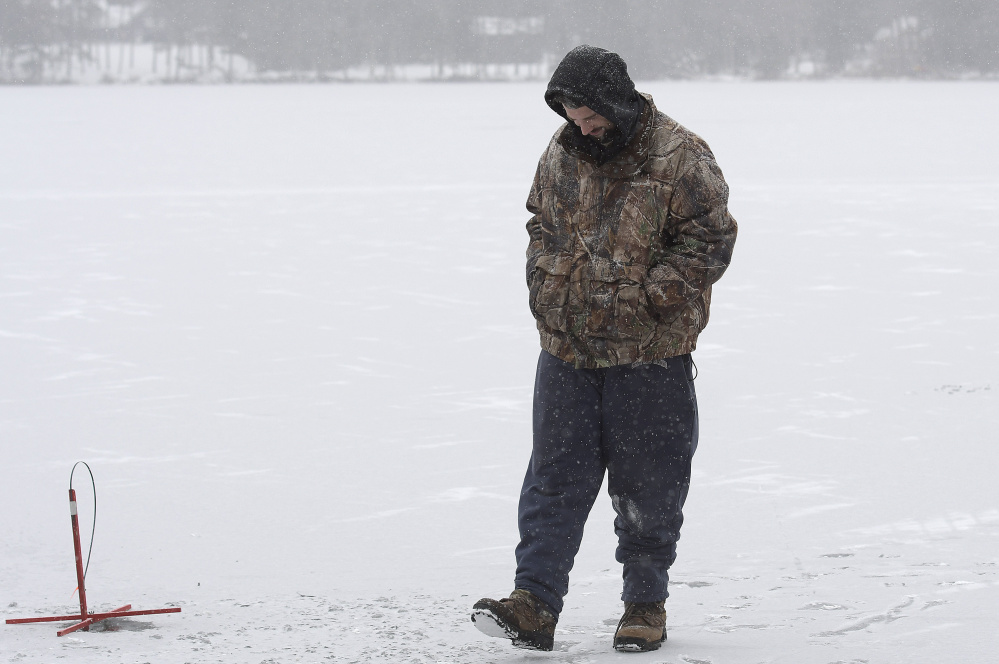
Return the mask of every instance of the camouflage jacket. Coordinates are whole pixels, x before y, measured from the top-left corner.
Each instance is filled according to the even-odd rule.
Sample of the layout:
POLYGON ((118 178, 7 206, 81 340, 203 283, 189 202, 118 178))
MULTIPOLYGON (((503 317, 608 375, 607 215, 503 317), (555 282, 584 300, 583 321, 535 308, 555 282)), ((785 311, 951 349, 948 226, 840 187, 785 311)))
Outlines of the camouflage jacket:
POLYGON ((730 262, 738 225, 727 210, 728 188, 709 148, 702 139, 656 109, 650 96, 644 95, 646 103, 634 136, 622 152, 600 167, 568 141, 568 123, 556 133, 541 158, 526 207, 533 215, 528 224, 527 276, 531 306, 545 351, 580 368, 595 368, 654 361, 691 352, 708 320, 712 284, 722 276, 730 262))

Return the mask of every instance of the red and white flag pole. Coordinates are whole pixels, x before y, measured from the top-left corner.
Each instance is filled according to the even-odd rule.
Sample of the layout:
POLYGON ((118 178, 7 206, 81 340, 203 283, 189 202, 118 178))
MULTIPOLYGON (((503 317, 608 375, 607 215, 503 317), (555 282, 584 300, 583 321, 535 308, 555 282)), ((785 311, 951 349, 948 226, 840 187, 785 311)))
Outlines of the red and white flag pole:
POLYGON ((71 488, 69 490, 70 512, 75 556, 75 561, 81 617, 88 614, 87 608, 85 582, 85 574, 83 565, 81 541, 79 529, 78 512, 76 494, 75 490, 71 488))
POLYGON ((90 626, 100 621, 110 618, 171 613, 178 613, 182 611, 180 607, 132 611, 130 603, 104 613, 88 613, 85 580, 85 572, 82 555, 82 550, 79 526, 76 492, 70 487, 69 492, 71 522, 72 528, 80 610, 79 614, 15 619, 7 619, 5 624, 20 624, 45 622, 78 621, 74 624, 56 632, 59 637, 80 630, 89 630, 90 626))

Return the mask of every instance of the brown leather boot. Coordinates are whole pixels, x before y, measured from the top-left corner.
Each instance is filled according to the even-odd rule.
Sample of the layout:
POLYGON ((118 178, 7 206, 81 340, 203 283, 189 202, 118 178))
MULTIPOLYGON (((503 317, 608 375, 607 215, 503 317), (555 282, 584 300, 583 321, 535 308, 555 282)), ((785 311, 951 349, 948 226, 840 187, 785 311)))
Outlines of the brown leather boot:
POLYGON ((519 589, 513 591, 509 597, 499 600, 484 598, 474 604, 471 619, 477 629, 487 635, 502 638, 510 638, 514 646, 530 649, 549 651, 553 649, 554 635, 557 619, 547 605, 527 590, 519 589))
POLYGON ((664 600, 657 603, 625 603, 625 611, 619 623, 614 636, 614 648, 619 651, 630 651, 635 652, 656 650, 660 648, 662 642, 666 640, 666 614, 664 608, 664 600))

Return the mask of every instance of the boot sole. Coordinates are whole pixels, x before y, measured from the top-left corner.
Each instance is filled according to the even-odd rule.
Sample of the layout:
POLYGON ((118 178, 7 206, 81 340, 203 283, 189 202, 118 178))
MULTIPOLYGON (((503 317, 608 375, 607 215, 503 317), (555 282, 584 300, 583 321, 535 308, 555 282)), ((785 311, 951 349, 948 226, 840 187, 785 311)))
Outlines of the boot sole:
POLYGON ((614 649, 620 652, 647 652, 657 650, 660 648, 666 636, 657 641, 649 641, 636 637, 623 637, 615 638, 614 643, 614 649))
POLYGON ((521 632, 504 621, 498 616, 487 609, 476 608, 471 615, 471 619, 476 628, 485 635, 492 637, 509 639, 515 647, 526 649, 544 651, 552 651, 554 643, 553 636, 536 632, 521 632))

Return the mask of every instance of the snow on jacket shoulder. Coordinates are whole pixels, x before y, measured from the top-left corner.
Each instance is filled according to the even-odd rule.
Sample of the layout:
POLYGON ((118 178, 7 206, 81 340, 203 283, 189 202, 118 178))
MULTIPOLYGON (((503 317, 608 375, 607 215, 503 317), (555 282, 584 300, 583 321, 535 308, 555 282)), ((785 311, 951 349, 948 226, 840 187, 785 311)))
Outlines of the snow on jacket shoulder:
POLYGON ((580 368, 596 368, 659 360, 693 351, 699 334, 708 322, 711 287, 728 268, 738 228, 727 208, 728 187, 710 149, 702 139, 657 110, 650 96, 643 95, 646 103, 633 138, 621 152, 602 166, 573 144, 568 123, 558 130, 541 158, 528 201, 530 243, 527 252, 527 277, 531 304, 544 350, 580 368))

